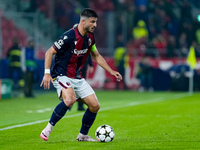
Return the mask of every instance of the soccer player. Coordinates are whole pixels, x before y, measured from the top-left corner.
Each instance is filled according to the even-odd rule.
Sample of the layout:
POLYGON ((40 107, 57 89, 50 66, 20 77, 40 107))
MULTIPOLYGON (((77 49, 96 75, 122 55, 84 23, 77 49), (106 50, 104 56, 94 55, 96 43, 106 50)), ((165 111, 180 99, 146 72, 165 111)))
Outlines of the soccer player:
POLYGON ((112 70, 99 53, 95 45, 95 41, 93 33, 94 30, 97 25, 97 21, 98 17, 95 11, 91 9, 87 8, 81 12, 80 17, 80 21, 77 27, 71 29, 64 33, 47 51, 45 55, 45 71, 43 79, 40 86, 44 86, 44 89, 50 89, 50 83, 52 82, 54 86, 57 90, 58 96, 61 101, 55 108, 49 121, 47 125, 41 133, 40 137, 45 140, 48 140, 49 136, 57 122, 62 118, 70 107, 75 103, 77 99, 81 99, 88 107, 83 116, 82 121, 82 125, 79 133, 77 137, 77 141, 96 141, 87 135, 87 134, 95 119, 98 111, 100 109, 100 105, 94 91, 91 87, 82 76, 81 70, 89 54, 91 53, 92 57, 98 64, 112 75, 116 77, 117 81, 122 81, 122 76, 116 71, 112 70), (55 62, 50 75, 50 69, 53 55, 55 55, 55 62))

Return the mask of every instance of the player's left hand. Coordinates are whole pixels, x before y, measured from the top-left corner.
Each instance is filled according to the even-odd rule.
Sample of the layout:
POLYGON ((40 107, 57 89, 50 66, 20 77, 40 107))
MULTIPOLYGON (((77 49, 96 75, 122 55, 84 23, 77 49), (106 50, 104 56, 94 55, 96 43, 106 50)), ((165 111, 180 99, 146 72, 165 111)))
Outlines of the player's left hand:
POLYGON ((111 74, 115 76, 117 81, 120 82, 122 79, 122 77, 120 73, 116 71, 112 71, 114 72, 111 74))

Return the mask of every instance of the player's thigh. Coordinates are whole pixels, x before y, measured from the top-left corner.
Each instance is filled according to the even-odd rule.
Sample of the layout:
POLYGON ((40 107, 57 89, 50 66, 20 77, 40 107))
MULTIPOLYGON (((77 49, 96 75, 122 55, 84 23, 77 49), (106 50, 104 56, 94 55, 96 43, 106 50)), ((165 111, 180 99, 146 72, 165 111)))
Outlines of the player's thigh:
POLYGON ((92 94, 82 99, 82 100, 88 107, 90 111, 95 113, 98 112, 99 108, 100 110, 100 105, 96 96, 95 94, 96 93, 92 94))
POLYGON ((61 95, 63 100, 67 106, 71 107, 73 104, 74 103, 76 102, 76 96, 74 91, 72 87, 67 87, 69 88, 62 88, 62 92, 61 95))

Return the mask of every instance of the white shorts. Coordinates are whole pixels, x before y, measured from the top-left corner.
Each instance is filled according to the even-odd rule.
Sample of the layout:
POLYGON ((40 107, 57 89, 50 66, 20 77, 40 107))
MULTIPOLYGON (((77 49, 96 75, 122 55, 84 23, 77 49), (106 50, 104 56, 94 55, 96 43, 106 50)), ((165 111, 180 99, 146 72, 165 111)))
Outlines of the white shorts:
POLYGON ((56 89, 57 89, 57 93, 60 100, 61 99, 62 101, 62 97, 61 93, 63 88, 64 88, 68 89, 66 88, 71 87, 74 89, 76 96, 77 99, 81 98, 82 99, 86 97, 95 93, 91 86, 88 84, 84 78, 82 79, 73 79, 66 76, 59 76, 54 80, 53 84, 56 89))

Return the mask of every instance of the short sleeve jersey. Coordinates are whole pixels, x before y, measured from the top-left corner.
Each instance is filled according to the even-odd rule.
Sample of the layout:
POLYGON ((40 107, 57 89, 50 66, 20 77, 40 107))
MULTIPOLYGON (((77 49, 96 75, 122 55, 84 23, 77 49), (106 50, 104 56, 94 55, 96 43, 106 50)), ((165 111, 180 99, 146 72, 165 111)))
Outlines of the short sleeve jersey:
POLYGON ((53 78, 60 75, 61 76, 65 75, 66 76, 75 79, 79 79, 83 78, 82 76, 82 72, 81 70, 88 56, 91 51, 92 47, 95 43, 95 41, 93 33, 88 33, 87 35, 83 36, 80 34, 77 27, 76 27, 69 30, 62 34, 56 42, 55 41, 53 47, 57 52, 55 58, 55 59, 51 74, 53 78))

